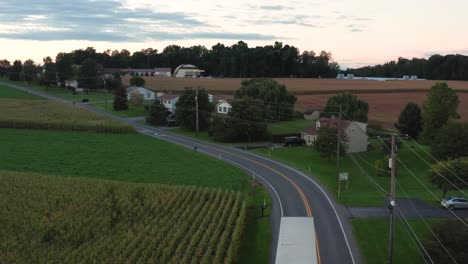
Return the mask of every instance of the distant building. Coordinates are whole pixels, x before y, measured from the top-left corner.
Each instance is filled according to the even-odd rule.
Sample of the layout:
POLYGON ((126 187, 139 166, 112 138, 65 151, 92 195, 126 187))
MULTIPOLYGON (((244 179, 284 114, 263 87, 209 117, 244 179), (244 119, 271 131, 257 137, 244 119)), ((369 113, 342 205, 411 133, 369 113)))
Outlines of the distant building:
POLYGON ((163 68, 143 69, 139 69, 129 68, 125 69, 115 68, 105 68, 104 67, 103 72, 106 76, 109 76, 118 73, 122 75, 129 74, 129 75, 142 76, 146 76, 165 77, 171 77, 171 68, 163 68))
POLYGON ((222 114, 227 114, 231 111, 232 107, 230 103, 226 100, 219 100, 217 104, 216 105, 216 112, 222 114))
POLYGON ((65 80, 64 83, 65 87, 68 87, 77 89, 78 87, 78 81, 74 80, 65 80))
POLYGON ((130 99, 132 94, 137 93, 143 96, 144 100, 154 100, 158 97, 156 97, 156 93, 143 87, 139 87, 133 86, 132 87, 128 87, 126 90, 127 94, 127 99, 130 99))
POLYGON ((174 72, 173 76, 176 77, 191 77, 195 78, 199 77, 202 72, 204 72, 204 70, 201 70, 197 67, 193 65, 189 64, 182 64, 175 69, 174 72))
POLYGON ((180 95, 170 94, 166 94, 159 97, 160 102, 164 105, 165 108, 173 112, 176 108, 176 103, 178 102, 179 96, 180 95))
POLYGON ((321 118, 315 122, 315 124, 307 128, 301 133, 301 137, 306 143, 309 146, 313 145, 313 142, 317 139, 318 133, 321 127, 339 127, 341 132, 345 134, 348 140, 348 148, 347 152, 353 153, 358 152, 363 152, 367 151, 368 141, 368 137, 366 131, 367 127, 366 123, 357 122, 353 121, 325 118, 321 118))

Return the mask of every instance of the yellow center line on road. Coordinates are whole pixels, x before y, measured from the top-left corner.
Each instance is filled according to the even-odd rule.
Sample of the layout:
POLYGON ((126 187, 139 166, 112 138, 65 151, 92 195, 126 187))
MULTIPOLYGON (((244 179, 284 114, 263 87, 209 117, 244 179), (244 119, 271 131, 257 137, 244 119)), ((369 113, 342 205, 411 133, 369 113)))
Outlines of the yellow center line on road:
MULTIPOLYGON (((307 199, 306 198, 304 193, 300 187, 286 175, 271 167, 267 165, 252 159, 236 154, 225 151, 224 150, 209 146, 203 146, 223 153, 224 153, 243 159, 252 162, 269 170, 279 175, 285 179, 292 184, 294 188, 298 191, 299 195, 300 195, 305 207, 307 216, 312 218, 312 213, 307 199)), ((318 264, 321 264, 321 259, 318 240, 317 238, 316 231, 314 235, 315 237, 316 244, 317 258, 318 264)), ((178 140, 182 140, 190 143, 193 143, 188 140, 177 138, 178 140)))

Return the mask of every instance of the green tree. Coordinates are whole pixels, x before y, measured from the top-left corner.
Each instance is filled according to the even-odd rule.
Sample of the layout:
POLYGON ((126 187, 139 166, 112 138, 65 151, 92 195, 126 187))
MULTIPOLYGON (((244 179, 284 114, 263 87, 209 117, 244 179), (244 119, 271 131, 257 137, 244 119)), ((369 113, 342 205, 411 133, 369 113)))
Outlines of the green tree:
POLYGON ((59 79, 60 82, 64 82, 66 80, 70 80, 73 76, 73 66, 72 68, 73 62, 73 58, 71 54, 65 53, 58 53, 56 57, 56 66, 59 79))
POLYGON ((456 93, 453 89, 449 88, 447 84, 439 82, 434 85, 429 92, 424 103, 423 108, 423 136, 424 140, 429 141, 433 140, 438 133, 441 128, 447 123, 450 118, 458 118, 457 110, 459 103, 459 99, 456 93))
POLYGON ((22 62, 19 60, 15 60, 12 67, 10 67, 8 75, 10 80, 15 81, 20 81, 22 70, 22 62))
POLYGON ((367 123, 368 119, 368 114, 369 106, 367 102, 359 99, 358 97, 348 92, 343 93, 330 97, 328 100, 324 110, 323 116, 327 117, 331 117, 332 115, 339 116, 339 105, 341 105, 342 113, 342 119, 353 120, 359 122, 367 123))
MULTIPOLYGON (((332 155, 336 155, 337 151, 337 136, 338 130, 336 127, 328 126, 322 126, 318 132, 317 138, 314 142, 314 148, 319 152, 321 157, 326 157, 330 160, 332 155)), ((345 135, 340 135, 340 154, 343 155, 345 154, 348 146, 347 144, 348 140, 345 135)))
POLYGON ((130 85, 133 86, 144 87, 146 82, 144 78, 138 76, 134 76, 130 78, 130 85))
POLYGON ((461 157, 468 156, 468 123, 464 123, 453 121, 449 121, 447 125, 442 128, 437 135, 431 142, 431 150, 433 155, 438 159, 442 160, 446 160, 455 159, 461 157))
MULTIPOLYGON (((195 99, 196 91, 192 89, 185 89, 184 93, 180 96, 178 101, 176 104, 176 117, 177 123, 181 126, 190 130, 195 131, 196 129, 196 122, 195 99)), ((202 89, 198 91, 199 126, 199 130, 204 130, 208 129, 210 122, 211 114, 214 109, 214 107, 209 100, 208 93, 202 89)))
POLYGON ((120 74, 116 73, 111 77, 109 77, 105 79, 105 83, 106 89, 110 91, 114 91, 122 87, 122 83, 120 74))
POLYGON ((167 124, 167 111, 164 106, 159 100, 154 100, 150 107, 150 110, 148 116, 146 117, 146 121, 151 124, 157 126, 162 126, 167 124))
POLYGON ((218 141, 231 142, 249 142, 263 140, 268 140, 270 136, 268 132, 267 125, 263 123, 264 121, 265 109, 261 105, 250 102, 242 100, 232 103, 232 109, 227 115, 221 114, 215 115, 213 119, 212 128, 213 138, 218 141))
POLYGON ((49 57, 44 58, 43 60, 44 66, 43 64, 44 72, 43 77, 41 80, 42 84, 48 85, 51 84, 56 84, 57 82, 57 75, 56 77, 57 72, 56 65, 53 61, 51 57, 47 56, 49 57))
POLYGON ((78 74, 78 81, 80 86, 84 88, 90 89, 94 89, 98 87, 98 82, 99 68, 97 63, 94 59, 88 58, 83 61, 78 74))
POLYGON ((126 90, 122 85, 119 89, 115 90, 114 97, 113 106, 114 110, 124 110, 128 109, 127 95, 126 90))
POLYGON ((31 81, 36 79, 37 77, 37 68, 33 60, 29 59, 24 62, 23 67, 22 75, 21 79, 27 81, 31 81))
POLYGON ((432 170, 430 178, 430 181, 440 189, 442 190, 442 198, 446 197, 448 191, 452 190, 468 188, 468 171, 468 157, 464 157, 458 159, 447 161, 441 161, 433 165, 432 166, 432 170))
POLYGON ((444 247, 443 249, 437 240, 430 236, 423 241, 424 246, 434 263, 464 263, 468 263, 468 255, 466 249, 468 246, 468 229, 462 222, 457 219, 450 219, 437 224, 433 228, 434 236, 437 237, 440 242, 444 247), (450 252, 450 256, 445 250, 445 249, 450 252), (454 262, 451 256, 455 259, 456 262, 454 262))
POLYGON ((374 165, 375 174, 376 176, 385 177, 389 177, 390 175, 390 169, 388 165, 388 160, 389 158, 387 156, 382 159, 379 159, 375 160, 374 165))
POLYGON ((129 104, 134 107, 137 108, 142 106, 144 102, 144 96, 137 92, 134 92, 130 94, 129 104))
POLYGON ((242 81, 240 89, 235 92, 235 98, 241 100, 250 100, 263 107, 267 110, 266 113, 265 119, 281 121, 282 120, 291 120, 294 116, 294 106, 297 99, 295 96, 287 91, 286 86, 280 84, 276 81, 272 79, 251 79, 242 81))
POLYGON ((417 104, 412 102, 409 102, 399 115, 398 123, 393 124, 402 134, 406 134, 415 139, 418 137, 422 129, 422 121, 421 110, 417 104))

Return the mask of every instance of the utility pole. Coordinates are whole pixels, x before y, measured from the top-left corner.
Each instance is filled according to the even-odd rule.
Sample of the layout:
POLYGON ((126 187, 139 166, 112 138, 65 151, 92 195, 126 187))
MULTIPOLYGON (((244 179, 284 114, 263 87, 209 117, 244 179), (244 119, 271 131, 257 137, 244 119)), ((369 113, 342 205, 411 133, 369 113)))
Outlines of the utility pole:
POLYGON ((105 108, 107 111, 107 92, 106 85, 106 81, 107 80, 103 79, 104 84, 104 88, 105 100, 105 108))
POLYGON ((196 135, 198 138, 199 130, 199 114, 198 97, 198 85, 196 88, 195 100, 196 120, 196 135))
POLYGON ((342 109, 340 104, 339 106, 339 118, 337 124, 337 147, 336 166, 336 174, 338 178, 338 197, 340 196, 341 186, 341 182, 339 173, 339 167, 340 149, 340 129, 342 114, 342 109))
POLYGON ((395 135, 392 135, 391 158, 390 162, 391 172, 391 191, 389 199, 390 199, 390 203, 388 207, 390 211, 390 218, 389 247, 388 264, 393 264, 394 239, 394 226, 395 212, 394 208, 396 204, 395 201, 395 188, 396 166, 396 158, 395 135))

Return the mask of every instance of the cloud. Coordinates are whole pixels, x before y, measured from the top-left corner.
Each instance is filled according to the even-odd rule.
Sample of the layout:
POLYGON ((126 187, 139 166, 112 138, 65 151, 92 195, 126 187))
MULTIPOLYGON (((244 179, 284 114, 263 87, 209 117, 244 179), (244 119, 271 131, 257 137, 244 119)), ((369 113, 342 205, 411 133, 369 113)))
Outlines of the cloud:
POLYGON ((316 18, 320 18, 320 16, 311 16, 309 17, 301 15, 297 15, 289 18, 279 18, 264 16, 257 20, 249 21, 249 23, 253 23, 259 25, 281 24, 286 25, 294 25, 306 27, 314 27, 312 28, 320 27, 319 25, 313 24, 308 21, 311 17, 313 19, 316 18))
POLYGON ((5 38, 35 40, 86 40, 95 41, 138 42, 149 40, 171 40, 197 38, 235 39, 240 38, 248 40, 265 40, 276 39, 276 36, 254 33, 244 33, 212 32, 219 27, 197 18, 193 14, 180 12, 158 12, 151 9, 142 7, 132 8, 125 5, 124 1, 112 0, 95 1, 91 0, 68 0, 64 1, 54 0, 25 0, 20 3, 8 0, 0 0, 0 37, 5 38))
POLYGON ((269 10, 283 10, 288 8, 286 6, 278 5, 262 5, 264 6, 259 6, 260 9, 269 10))
POLYGON ((351 32, 361 32, 364 30, 357 28, 353 28, 352 27, 351 32))

